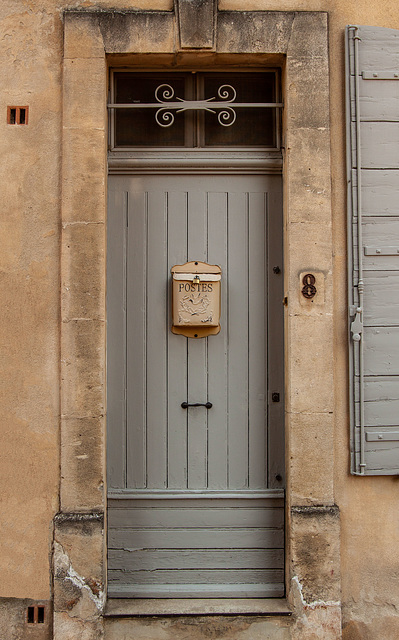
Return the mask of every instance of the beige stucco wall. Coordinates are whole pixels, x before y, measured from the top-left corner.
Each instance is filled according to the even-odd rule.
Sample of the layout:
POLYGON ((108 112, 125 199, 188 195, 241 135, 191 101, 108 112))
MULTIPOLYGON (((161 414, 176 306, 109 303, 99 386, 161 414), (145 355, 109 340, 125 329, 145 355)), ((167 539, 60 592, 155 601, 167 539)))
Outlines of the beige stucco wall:
MULTIPOLYGON (((52 549, 52 522, 59 505, 60 353, 60 181, 62 30, 61 9, 78 7, 170 9, 170 0, 143 0, 134 4, 124 0, 64 3, 51 0, 3 0, 0 7, 0 145, 2 161, 0 167, 2 229, 0 334, 2 346, 1 405, 1 474, 0 597, 46 599, 51 596, 50 559, 52 549), (6 125, 6 106, 29 104, 29 124, 26 128, 6 125)), ((218 9, 294 11, 298 10, 327 11, 329 15, 334 257, 335 397, 335 475, 334 498, 341 510, 342 593, 344 622, 352 620, 345 633, 348 639, 365 638, 376 640, 399 636, 399 618, 394 616, 396 604, 399 600, 399 586, 395 580, 399 567, 399 514, 396 501, 397 481, 392 478, 354 478, 349 475, 347 404, 346 306, 346 229, 343 79, 343 36, 345 24, 370 24, 399 29, 399 6, 396 0, 377 2, 352 0, 296 2, 292 0, 220 0, 218 9)), ((309 376, 312 392, 321 398, 309 363, 309 376)))

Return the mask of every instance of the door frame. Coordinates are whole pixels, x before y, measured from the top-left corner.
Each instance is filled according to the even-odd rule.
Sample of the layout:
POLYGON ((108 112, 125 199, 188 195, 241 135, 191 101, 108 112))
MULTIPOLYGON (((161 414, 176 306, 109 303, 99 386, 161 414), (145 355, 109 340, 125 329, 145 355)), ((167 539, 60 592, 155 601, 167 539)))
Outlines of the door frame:
POLYGON ((281 65, 283 70, 284 222, 285 287, 286 297, 285 340, 287 500, 287 592, 293 611, 309 618, 322 629, 327 614, 334 625, 340 624, 339 514, 334 502, 333 458, 333 420, 332 227, 330 161, 328 40, 327 13, 319 12, 215 11, 216 47, 190 50, 177 39, 175 11, 68 11, 64 13, 62 192, 61 303, 61 442, 60 509, 54 521, 54 583, 55 603, 54 624, 58 639, 69 637, 74 615, 79 622, 79 635, 83 627, 94 632, 102 627, 106 560, 104 539, 105 479, 105 265, 107 142, 107 65, 166 66, 181 61, 188 65, 194 60, 244 66, 281 65), (321 295, 314 305, 301 296, 301 275, 310 271, 319 279, 321 295), (324 553, 314 558, 311 572, 308 565, 308 540, 314 535, 323 541, 324 553), (91 615, 82 615, 77 605, 69 605, 71 584, 89 603, 91 615), (317 447, 317 460, 308 454, 317 447))

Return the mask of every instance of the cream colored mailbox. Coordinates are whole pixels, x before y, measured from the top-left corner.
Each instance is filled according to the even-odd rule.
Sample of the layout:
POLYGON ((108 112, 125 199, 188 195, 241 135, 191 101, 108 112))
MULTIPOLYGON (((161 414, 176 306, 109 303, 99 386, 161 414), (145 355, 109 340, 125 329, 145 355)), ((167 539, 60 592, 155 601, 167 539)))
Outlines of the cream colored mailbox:
POLYGON ((221 270, 219 266, 197 261, 193 261, 180 265, 173 266, 171 270, 173 283, 172 298, 172 332, 193 338, 200 338, 219 333, 220 329, 220 298, 221 270))

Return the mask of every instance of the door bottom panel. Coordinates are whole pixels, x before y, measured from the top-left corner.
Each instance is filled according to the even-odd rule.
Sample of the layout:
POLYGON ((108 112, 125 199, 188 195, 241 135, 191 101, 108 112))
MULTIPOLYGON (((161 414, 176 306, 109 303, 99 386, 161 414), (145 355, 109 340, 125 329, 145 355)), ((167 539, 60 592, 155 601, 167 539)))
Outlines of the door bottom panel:
POLYGON ((165 499, 160 507, 159 501, 154 505, 154 500, 109 500, 108 511, 108 593, 110 597, 206 598, 280 597, 284 595, 284 503, 282 497, 259 499, 252 505, 239 499, 218 500, 216 506, 214 498, 207 500, 205 495, 200 502, 193 505, 192 501, 165 499))

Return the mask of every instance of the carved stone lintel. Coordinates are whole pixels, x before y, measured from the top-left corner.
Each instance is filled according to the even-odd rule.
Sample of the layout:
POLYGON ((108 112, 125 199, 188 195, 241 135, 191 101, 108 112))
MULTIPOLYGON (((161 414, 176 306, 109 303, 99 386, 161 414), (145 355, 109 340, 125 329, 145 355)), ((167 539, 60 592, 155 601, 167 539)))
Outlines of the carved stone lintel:
POLYGON ((215 38, 216 14, 217 0, 175 0, 175 11, 177 18, 181 49, 214 49, 215 45, 215 38))

